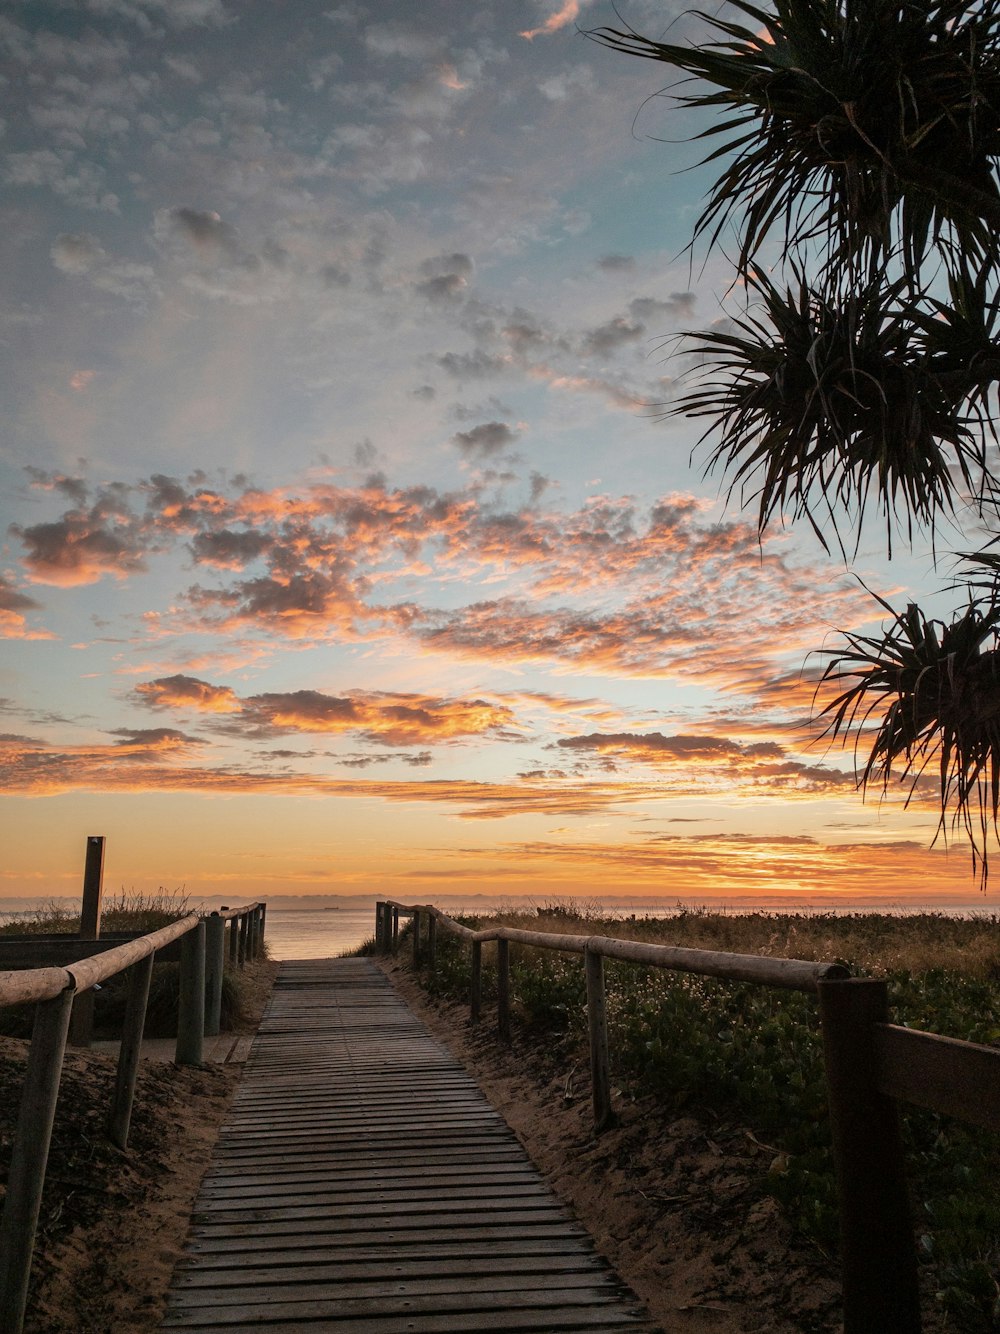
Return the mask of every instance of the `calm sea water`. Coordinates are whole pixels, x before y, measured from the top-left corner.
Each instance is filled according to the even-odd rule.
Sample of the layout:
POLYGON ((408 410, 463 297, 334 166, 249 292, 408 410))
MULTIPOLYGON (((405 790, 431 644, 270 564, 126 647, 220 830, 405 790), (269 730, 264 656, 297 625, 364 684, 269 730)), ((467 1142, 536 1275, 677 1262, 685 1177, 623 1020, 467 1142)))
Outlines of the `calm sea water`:
POLYGON ((267 908, 265 933, 272 957, 279 960, 336 957, 356 948, 374 935, 374 908, 282 909, 272 899, 267 908))

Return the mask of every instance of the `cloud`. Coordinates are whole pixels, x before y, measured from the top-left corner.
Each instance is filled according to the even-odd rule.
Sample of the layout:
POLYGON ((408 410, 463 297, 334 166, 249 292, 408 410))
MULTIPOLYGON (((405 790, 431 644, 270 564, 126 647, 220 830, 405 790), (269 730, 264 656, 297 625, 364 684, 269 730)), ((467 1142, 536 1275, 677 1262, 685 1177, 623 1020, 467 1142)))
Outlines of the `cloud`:
POLYGON ((636 259, 632 256, 617 254, 610 254, 599 257, 597 261, 598 267, 609 273, 619 274, 633 271, 636 267, 636 259))
POLYGON ((269 693, 251 697, 244 702, 244 719, 256 733, 277 734, 296 731, 318 733, 356 732, 370 741, 389 746, 419 745, 498 733, 514 725, 514 716, 508 707, 480 699, 467 700, 438 698, 416 694, 353 691, 341 698, 313 690, 301 690, 283 693, 269 693))
POLYGON ((66 587, 95 583, 106 575, 124 579, 147 568, 147 556, 159 546, 157 535, 151 532, 132 508, 130 487, 115 482, 100 487, 91 502, 86 487, 81 480, 28 467, 26 471, 34 488, 44 491, 55 491, 71 497, 77 503, 57 520, 24 527, 13 524, 9 530, 25 547, 23 566, 33 582, 66 587))
POLYGON ((695 314, 696 296, 692 291, 673 292, 666 301, 653 297, 635 297, 629 304, 629 313, 633 319, 645 325, 666 321, 675 324, 680 321, 693 319, 695 314))
POLYGON ((605 357, 615 352, 620 348, 641 338, 645 332, 645 326, 640 323, 632 323, 622 317, 615 318, 585 334, 582 340, 582 349, 586 355, 605 357))
POLYGON ((437 363, 447 374, 460 381, 493 377, 507 372, 510 368, 509 358, 503 355, 491 355, 480 349, 467 353, 448 352, 435 359, 437 363))
POLYGON ((240 715, 226 722, 225 730, 258 738, 294 734, 355 734, 371 742, 393 747, 449 742, 470 737, 508 734, 516 725, 514 714, 506 704, 480 699, 460 699, 399 692, 350 691, 341 696, 306 689, 287 692, 270 692, 239 699, 234 691, 182 674, 138 684, 134 692, 139 701, 152 708, 192 709, 211 714, 240 715))
POLYGON ((145 761, 155 756, 170 755, 183 755, 193 748, 202 746, 206 743, 201 739, 172 728, 138 729, 121 728, 112 733, 120 739, 110 748, 92 748, 91 755, 124 758, 135 761, 145 761))
POLYGON ((518 438, 518 434, 504 423, 497 420, 475 426, 468 431, 456 433, 451 439, 466 457, 487 458, 499 453, 514 444, 518 438))
POLYGON ((564 0, 562 6, 548 17, 541 26, 530 30, 520 32, 518 35, 530 41, 540 35, 550 35, 560 30, 577 19, 581 8, 580 0, 564 0))
POLYGON ((52 245, 50 253, 55 266, 62 272, 74 275, 81 275, 92 271, 106 256, 96 237, 88 233, 60 234, 52 245))
POLYGON ((860 840, 852 844, 826 843, 812 837, 711 833, 686 835, 672 834, 618 840, 548 839, 490 844, 486 849, 463 848, 464 859, 505 859, 528 878, 544 867, 548 886, 574 892, 581 883, 601 882, 603 896, 618 896, 629 906, 648 898, 703 902, 749 898, 758 909, 806 901, 817 907, 862 901, 885 906, 897 896, 889 886, 907 885, 906 900, 914 903, 912 885, 929 885, 922 901, 938 906, 944 897, 969 895, 967 862, 909 839, 860 840))
MULTIPOLYGON (((480 477, 450 493, 428 486, 392 487, 378 475, 355 487, 313 480, 299 488, 208 487, 201 477, 185 482, 159 474, 132 487, 117 483, 98 488, 92 499, 79 479, 34 472, 36 487, 72 496, 75 505, 59 519, 13 530, 24 546, 23 570, 32 581, 70 585, 140 574, 157 554, 184 545, 199 569, 213 574, 179 590, 157 622, 160 635, 195 630, 244 636, 248 633, 309 643, 375 641, 493 663, 544 663, 558 671, 698 680, 801 716, 808 687, 792 680, 782 655, 800 655, 814 646, 817 620, 850 627, 870 619, 870 603, 853 584, 783 555, 781 536, 760 539, 752 523, 709 521, 708 501, 673 493, 641 506, 631 497, 597 495, 575 510, 546 505, 544 479, 533 480, 520 505, 503 507, 488 493, 498 479, 480 477), (454 596, 458 587, 468 588, 465 605, 454 596)), ((469 456, 492 457, 516 439, 513 429, 500 421, 478 423, 453 439, 469 456)))
POLYGON ((384 58, 401 58, 413 60, 425 60, 434 56, 438 48, 437 39, 424 30, 399 22, 386 22, 367 25, 364 30, 363 41, 368 50, 377 56, 384 58))
POLYGON ((143 301, 160 291, 154 270, 147 264, 111 259, 93 235, 85 233, 59 235, 49 251, 55 268, 68 276, 85 277, 97 289, 133 301, 143 301))
POLYGON ((18 591, 14 584, 4 575, 0 573, 0 638, 9 639, 49 639, 54 637, 49 632, 28 629, 25 612, 39 609, 40 604, 32 598, 18 591))
POLYGON ((568 70, 557 73, 541 81, 538 86, 539 90, 546 99, 553 102, 563 102, 577 94, 590 92, 596 87, 596 80, 593 71, 589 66, 580 64, 568 70))
POLYGON ((101 16, 115 16, 132 22, 144 33, 155 32, 154 21, 179 30, 201 27, 221 27, 231 20, 221 0, 86 0, 86 10, 101 16))
POLYGON ((271 575, 240 581, 230 587, 210 589, 196 584, 187 591, 184 599, 194 610, 205 627, 220 630, 252 625, 295 639, 330 637, 335 633, 343 635, 353 632, 356 622, 372 615, 360 600, 350 578, 343 572, 325 573, 308 571, 302 573, 271 575))
POLYGON ((181 709, 192 708, 200 712, 219 713, 238 712, 242 705, 231 688, 212 685, 204 681, 181 674, 137 684, 135 693, 142 703, 156 709, 169 708, 181 709))
POLYGON ((107 574, 121 580, 146 568, 146 546, 129 523, 117 524, 114 519, 102 520, 91 513, 69 512, 59 521, 23 527, 12 525, 10 532, 25 546, 24 566, 33 582, 64 587, 71 587, 95 583, 107 574))
POLYGON ((810 765, 787 755, 785 747, 775 741, 743 743, 724 736, 705 734, 668 736, 660 732, 637 733, 619 732, 570 736, 555 741, 555 748, 577 754, 591 754, 599 758, 605 771, 614 771, 621 763, 636 762, 652 765, 669 776, 672 790, 692 791, 704 786, 724 786, 733 791, 790 795, 816 795, 855 789, 854 774, 824 765, 810 765))
POLYGON ((238 238, 236 230, 230 225, 224 222, 218 212, 197 210, 188 207, 180 206, 158 210, 154 223, 154 235, 159 242, 181 241, 203 252, 231 255, 238 252, 238 238))
POLYGON ((474 271, 473 260, 465 253, 453 253, 441 255, 424 260, 420 265, 421 281, 414 285, 418 293, 434 301, 450 301, 466 293, 474 271))
POLYGON ((237 570, 242 569, 266 553, 273 545, 273 540, 266 535, 252 530, 233 531, 227 528, 218 531, 198 533, 189 545, 192 554, 197 563, 210 565, 223 569, 237 570))
MULTIPOLYGON (((485 782, 450 780, 369 781, 331 778, 287 771, 286 767, 243 769, 230 765, 215 767, 184 762, 187 750, 204 743, 170 728, 123 733, 115 743, 60 747, 26 737, 0 737, 0 795, 44 796, 73 791, 131 792, 178 791, 206 795, 275 795, 375 799, 421 805, 441 805, 458 818, 468 820, 499 819, 517 815, 590 816, 622 806, 628 807, 657 794, 655 785, 610 782, 562 783, 485 782)), ((421 756, 410 756, 405 763, 423 768, 421 756)))
POLYGON ((106 188, 106 174, 103 168, 94 163, 80 160, 68 149, 57 150, 45 148, 31 151, 8 153, 2 179, 9 187, 45 187, 69 204, 95 211, 119 213, 119 197, 106 188))
POLYGON ((666 736, 659 732, 639 734, 622 732, 613 734, 597 733, 560 739, 556 744, 560 748, 646 757, 665 757, 686 762, 696 760, 709 761, 742 753, 742 749, 737 743, 727 739, 709 736, 666 736))

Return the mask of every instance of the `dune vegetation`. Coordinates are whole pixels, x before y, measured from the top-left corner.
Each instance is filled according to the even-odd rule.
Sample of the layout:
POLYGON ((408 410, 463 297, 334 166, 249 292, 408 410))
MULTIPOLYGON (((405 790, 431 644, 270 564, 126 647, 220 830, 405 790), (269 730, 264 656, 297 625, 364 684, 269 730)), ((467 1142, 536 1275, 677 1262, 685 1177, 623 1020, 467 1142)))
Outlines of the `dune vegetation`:
MULTIPOLYGON (((758 1183, 761 1195, 774 1197, 797 1229, 828 1253, 837 1247, 837 1208, 817 1007, 809 995, 608 961, 606 967, 608 1020, 615 1086, 623 1099, 654 1096, 665 1118, 684 1112, 739 1122, 774 1150, 758 1183)), ((1000 918, 994 915, 959 918, 937 913, 728 913, 682 910, 667 919, 596 917, 584 907, 551 907, 462 921, 472 927, 503 924, 579 934, 593 932, 698 948, 847 962, 856 974, 886 978, 894 1022, 985 1044, 1000 1044, 1000 918)), ((997 1138, 943 1116, 911 1107, 904 1118, 914 1217, 925 1281, 946 1316, 946 1327, 967 1334, 1000 1331, 1000 1210, 995 1187, 1000 1160, 997 1138)), ((581 958, 511 943, 511 1000, 518 1041, 546 1048, 552 1062, 569 1070, 587 1057, 586 989, 581 958)), ((424 984, 434 995, 464 999, 470 983, 470 951, 449 933, 439 931, 435 970, 424 972, 424 984)), ((484 945, 484 1002, 495 998, 494 946, 484 945)))

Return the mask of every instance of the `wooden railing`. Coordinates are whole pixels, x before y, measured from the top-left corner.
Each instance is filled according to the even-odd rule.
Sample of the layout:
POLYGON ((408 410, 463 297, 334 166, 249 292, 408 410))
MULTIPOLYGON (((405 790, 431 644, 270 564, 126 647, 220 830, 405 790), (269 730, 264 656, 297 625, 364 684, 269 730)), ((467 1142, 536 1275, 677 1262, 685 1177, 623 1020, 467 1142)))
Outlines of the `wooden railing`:
POLYGON ((500 926, 474 932, 431 905, 406 905, 389 900, 376 903, 375 948, 390 953, 398 947, 401 917, 411 918, 414 957, 434 965, 438 929, 445 930, 471 946, 470 1016, 478 1023, 482 1005, 482 945, 496 941, 498 1034, 506 1042, 511 1038, 510 943, 584 955, 595 1130, 600 1131, 613 1121, 603 967, 603 958, 813 993, 818 998, 839 1202, 845 1334, 921 1334, 915 1246, 902 1144, 899 1102, 914 1103, 991 1130, 1000 1130, 1000 1050, 890 1024, 886 982, 853 977, 844 965, 689 949, 594 935, 567 935, 500 926))
POLYGON ((122 1149, 127 1144, 138 1071, 142 1035, 155 955, 162 957, 176 941, 180 943, 180 983, 175 1061, 179 1064, 202 1064, 204 1036, 219 1034, 227 924, 229 928, 228 960, 237 968, 257 957, 262 948, 266 905, 257 903, 205 916, 191 914, 155 932, 117 943, 69 938, 61 945, 51 939, 20 944, 23 957, 34 948, 55 948, 67 953, 93 952, 59 966, 25 967, 0 973, 0 1007, 34 1004, 35 1014, 0 1226, 0 1332, 19 1334, 23 1326, 32 1257, 63 1062, 74 1000, 114 975, 130 969, 126 1008, 108 1124, 109 1138, 122 1149))

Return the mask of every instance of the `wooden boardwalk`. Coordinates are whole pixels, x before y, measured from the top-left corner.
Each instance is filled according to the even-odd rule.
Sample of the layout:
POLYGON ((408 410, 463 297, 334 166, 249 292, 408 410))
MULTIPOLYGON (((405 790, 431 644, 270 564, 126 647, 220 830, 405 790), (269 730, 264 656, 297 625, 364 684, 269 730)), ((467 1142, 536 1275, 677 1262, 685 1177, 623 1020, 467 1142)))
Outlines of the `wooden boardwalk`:
POLYGON ((535 1331, 651 1330, 652 1326, 542 1180, 504 1122, 460 1065, 428 1033, 372 962, 365 959, 284 962, 198 1201, 185 1257, 174 1275, 163 1328, 200 1332, 266 1329, 274 1334, 442 1334, 480 1330, 535 1331))

